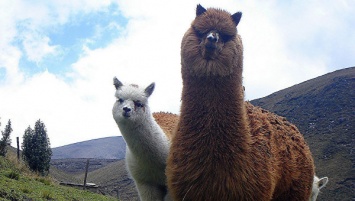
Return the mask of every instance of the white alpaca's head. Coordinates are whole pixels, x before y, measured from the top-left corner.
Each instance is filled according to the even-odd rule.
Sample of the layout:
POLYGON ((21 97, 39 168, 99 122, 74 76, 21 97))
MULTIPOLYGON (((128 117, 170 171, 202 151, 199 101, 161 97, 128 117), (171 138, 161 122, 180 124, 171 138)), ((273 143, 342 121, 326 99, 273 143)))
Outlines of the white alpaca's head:
POLYGON ((148 104, 148 99, 154 90, 155 84, 153 83, 146 88, 142 88, 137 85, 132 84, 128 85, 123 85, 115 76, 114 80, 114 85, 116 89, 115 97, 117 99, 112 110, 113 116, 117 124, 122 124, 130 122, 135 122, 141 120, 142 118, 146 118, 146 114, 150 114, 150 110, 148 104))
POLYGON ((316 201, 318 195, 320 191, 323 187, 325 187, 328 182, 328 177, 324 177, 319 179, 317 176, 314 176, 313 184, 312 189, 312 193, 310 198, 309 201, 316 201))

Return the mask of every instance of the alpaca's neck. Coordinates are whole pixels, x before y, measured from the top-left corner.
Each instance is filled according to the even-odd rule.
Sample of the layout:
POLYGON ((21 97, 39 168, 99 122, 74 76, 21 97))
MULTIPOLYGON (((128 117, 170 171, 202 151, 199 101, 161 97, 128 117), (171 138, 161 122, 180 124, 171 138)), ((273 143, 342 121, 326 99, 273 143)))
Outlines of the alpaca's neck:
MULTIPOLYGON (((229 77, 210 77, 206 78, 192 77, 184 79, 184 85, 182 99, 181 123, 187 126, 187 129, 193 130, 200 129, 204 132, 199 132, 205 138, 213 138, 213 140, 236 142, 236 138, 239 145, 242 150, 248 149, 250 138, 248 127, 246 111, 245 111, 243 90, 241 82, 242 77, 231 76, 229 77)), ((215 145, 219 143, 211 143, 215 145)))
POLYGON ((169 147, 168 144, 168 140, 164 133, 157 123, 154 120, 152 116, 148 114, 140 118, 139 122, 135 122, 127 121, 123 123, 119 126, 122 134, 124 138, 131 153, 137 157, 141 157, 144 156, 159 159, 161 158, 162 161, 165 161, 167 156, 169 147))

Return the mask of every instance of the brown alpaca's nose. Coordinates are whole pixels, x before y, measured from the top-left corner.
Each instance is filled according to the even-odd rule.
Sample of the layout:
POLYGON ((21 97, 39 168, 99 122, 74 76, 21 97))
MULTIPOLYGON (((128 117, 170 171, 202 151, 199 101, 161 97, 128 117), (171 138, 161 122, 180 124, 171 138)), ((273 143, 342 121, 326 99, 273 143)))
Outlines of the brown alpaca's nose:
POLYGON ((214 42, 212 43, 218 42, 219 37, 218 33, 214 32, 210 32, 207 36, 207 40, 210 42, 214 42))

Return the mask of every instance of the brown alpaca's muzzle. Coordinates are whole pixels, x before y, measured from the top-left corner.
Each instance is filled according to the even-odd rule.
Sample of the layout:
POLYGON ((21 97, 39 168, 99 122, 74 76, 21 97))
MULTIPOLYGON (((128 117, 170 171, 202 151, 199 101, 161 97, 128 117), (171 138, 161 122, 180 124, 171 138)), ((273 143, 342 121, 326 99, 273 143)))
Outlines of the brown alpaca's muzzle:
POLYGON ((210 60, 210 59, 214 59, 217 55, 218 51, 218 44, 220 40, 220 38, 219 33, 215 31, 210 31, 212 32, 209 32, 203 42, 204 43, 202 47, 203 51, 202 50, 203 56, 204 58, 210 60))

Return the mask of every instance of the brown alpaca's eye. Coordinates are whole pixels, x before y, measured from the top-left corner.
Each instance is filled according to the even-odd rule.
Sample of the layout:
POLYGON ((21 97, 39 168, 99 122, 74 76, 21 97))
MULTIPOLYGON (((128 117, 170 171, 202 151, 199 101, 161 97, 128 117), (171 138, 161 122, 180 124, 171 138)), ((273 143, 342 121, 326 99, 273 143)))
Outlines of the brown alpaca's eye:
POLYGON ((233 36, 225 34, 220 34, 220 36, 223 42, 227 42, 233 38, 233 36))
POLYGON ((194 31, 198 38, 202 38, 204 35, 205 34, 199 31, 194 27, 194 29, 193 27, 194 31))

